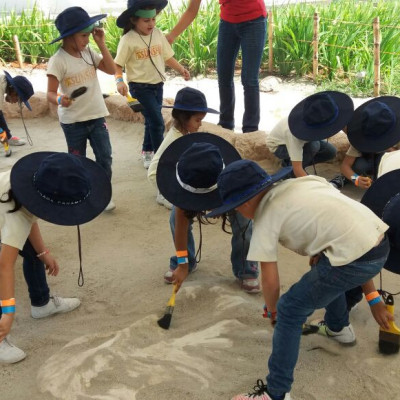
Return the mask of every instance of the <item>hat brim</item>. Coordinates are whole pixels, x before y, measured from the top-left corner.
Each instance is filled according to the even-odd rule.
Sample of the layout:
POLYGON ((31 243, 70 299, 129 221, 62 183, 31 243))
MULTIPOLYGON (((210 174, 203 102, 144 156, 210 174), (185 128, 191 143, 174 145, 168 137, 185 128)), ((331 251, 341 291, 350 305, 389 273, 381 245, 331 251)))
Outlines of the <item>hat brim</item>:
POLYGON ((176 165, 182 153, 188 149, 194 143, 209 143, 217 146, 221 154, 225 166, 233 162, 242 159, 237 150, 226 140, 216 135, 205 132, 198 132, 185 135, 171 143, 163 153, 160 158, 157 169, 157 185, 160 192, 165 198, 175 206, 188 211, 203 211, 210 210, 221 205, 222 202, 217 188, 209 193, 200 194, 192 193, 182 188, 176 177, 176 165))
POLYGON ((24 100, 24 94, 23 94, 18 86, 19 85, 16 85, 14 80, 11 76, 7 71, 4 71, 4 73, 9 84, 14 88, 18 95, 18 96, 24 103, 29 110, 32 111, 32 109, 28 101, 29 100, 24 100))
POLYGON ((171 105, 173 106, 165 105, 161 106, 164 108, 171 108, 185 111, 189 111, 203 113, 207 113, 220 114, 220 112, 214 109, 206 107, 192 107, 176 104, 178 105, 171 105))
POLYGON ((391 147, 400 141, 400 98, 392 96, 380 96, 382 97, 375 98, 364 103, 355 110, 352 118, 347 127, 347 134, 350 144, 360 152, 373 153, 381 152, 391 147), (396 122, 390 133, 383 135, 382 137, 372 138, 363 135, 362 120, 362 112, 370 103, 376 101, 380 101, 388 106, 396 116, 396 122))
POLYGON ((252 198, 259 193, 273 184, 286 177, 292 173, 293 168, 291 167, 285 167, 281 169, 275 174, 270 176, 271 180, 270 180, 262 185, 258 186, 257 189, 247 195, 242 197, 235 202, 230 202, 219 207, 215 209, 206 215, 206 217, 215 217, 223 214, 233 210, 252 198))
POLYGON ((50 42, 49 44, 53 44, 56 42, 83 30, 96 22, 107 17, 107 14, 100 14, 90 18, 90 19, 83 24, 80 25, 70 30, 65 32, 61 35, 55 39, 50 42))
POLYGON ((303 118, 303 110, 304 104, 310 96, 304 99, 295 106, 290 113, 288 119, 289 128, 292 134, 297 138, 304 141, 323 140, 337 133, 345 127, 352 118, 354 111, 354 105, 352 99, 347 94, 335 91, 324 91, 323 93, 330 95, 336 103, 339 109, 338 116, 334 122, 323 126, 315 127, 306 124, 303 118))
POLYGON ((80 225, 90 221, 99 215, 106 207, 110 201, 112 192, 111 183, 103 168, 93 161, 85 157, 79 156, 85 168, 89 175, 91 184, 91 191, 88 197, 80 203, 68 206, 53 203, 43 198, 38 192, 33 184, 33 175, 38 170, 39 166, 44 159, 57 152, 37 152, 28 155, 18 160, 11 170, 11 187, 16 199, 31 213, 39 218, 54 224, 67 226, 80 225))
POLYGON ((132 17, 137 10, 152 6, 158 11, 163 9, 168 5, 168 0, 138 0, 134 6, 129 8, 120 14, 116 21, 117 26, 122 29, 126 26, 129 21, 130 17, 132 17))

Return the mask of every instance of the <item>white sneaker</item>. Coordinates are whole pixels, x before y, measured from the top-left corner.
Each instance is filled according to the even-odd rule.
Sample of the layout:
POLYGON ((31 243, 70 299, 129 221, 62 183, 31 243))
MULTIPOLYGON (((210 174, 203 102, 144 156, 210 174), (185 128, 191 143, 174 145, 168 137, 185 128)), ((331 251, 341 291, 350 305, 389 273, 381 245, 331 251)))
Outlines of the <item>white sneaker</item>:
POLYGON ((21 146, 26 144, 26 142, 25 140, 20 138, 16 136, 12 136, 8 141, 9 145, 14 146, 21 146))
POLYGON ((171 210, 173 206, 165 197, 160 194, 162 193, 158 193, 156 198, 156 202, 161 205, 162 205, 168 209, 171 210))
POLYGON ((154 155, 154 152, 152 151, 142 151, 142 155, 143 163, 145 169, 148 169, 151 163, 152 159, 154 155))
POLYGON ((104 211, 111 211, 115 209, 116 207, 115 203, 114 203, 111 199, 109 203, 106 207, 104 211))
POLYGON ((343 345, 351 346, 356 344, 356 339, 354 330, 351 324, 345 327, 339 332, 335 332, 329 329, 326 324, 324 320, 315 320, 310 322, 310 326, 318 326, 318 333, 322 335, 335 340, 343 345))
POLYGON ((26 356, 25 352, 14 345, 12 344, 7 336, 1 343, 0 341, 0 363, 9 363, 9 364, 18 362, 24 359, 26 356))
POLYGON ((77 298, 64 298, 56 296, 51 296, 49 302, 44 306, 39 307, 31 306, 31 316, 36 319, 43 318, 59 313, 66 313, 71 311, 77 308, 80 304, 80 300, 77 298))
POLYGON ((245 279, 237 279, 238 283, 242 290, 246 292, 251 294, 255 294, 260 292, 260 286, 258 278, 249 278, 245 279))

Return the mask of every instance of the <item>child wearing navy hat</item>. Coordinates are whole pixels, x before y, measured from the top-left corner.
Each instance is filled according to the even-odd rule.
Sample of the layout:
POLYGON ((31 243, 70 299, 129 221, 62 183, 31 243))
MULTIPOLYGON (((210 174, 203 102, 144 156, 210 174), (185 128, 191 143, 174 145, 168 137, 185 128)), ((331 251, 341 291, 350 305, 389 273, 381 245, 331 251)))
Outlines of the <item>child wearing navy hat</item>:
MULTIPOLYGON (((105 42, 105 32, 96 24, 107 15, 103 14, 90 17, 86 11, 80 7, 69 7, 60 13, 55 20, 55 24, 61 35, 51 42, 52 43, 62 40, 62 44, 55 54, 50 58, 47 71, 48 81, 47 97, 50 102, 58 106, 57 112, 67 142, 68 152, 86 156, 87 141, 91 145, 96 160, 105 170, 110 180, 112 176, 112 150, 109 133, 105 118, 109 113, 105 104, 97 75, 97 69, 111 75, 115 73, 114 62, 105 42), (88 45, 91 34, 101 52, 101 55, 90 49, 88 45), (86 88, 79 97, 73 98, 73 92, 82 88, 86 88)), ((115 207, 115 203, 111 200, 105 211, 112 211, 115 207)))
POLYGON ((22 254, 24 275, 28 287, 31 303, 31 317, 36 318, 44 318, 59 313, 65 313, 73 310, 80 305, 79 299, 50 296, 50 292, 46 279, 46 270, 49 275, 56 276, 60 268, 57 261, 47 248, 42 238, 37 220, 39 218, 54 224, 67 226, 83 224, 93 219, 102 212, 111 199, 111 184, 103 168, 93 161, 87 158, 65 153, 37 152, 21 158, 10 171, 0 173, 0 225, 1 235, 0 270, 0 363, 15 363, 25 358, 26 354, 10 342, 7 336, 13 323, 16 307, 14 284, 14 268, 18 254, 22 254))
MULTIPOLYGON (((31 107, 28 101, 34 92, 32 85, 28 79, 22 76, 17 76, 13 78, 11 76, 8 72, 4 71, 4 73, 0 73, 0 134, 3 130, 6 134, 6 140, 10 146, 20 146, 26 144, 25 140, 11 134, 11 132, 8 126, 3 113, 4 100, 11 103, 15 103, 19 101, 22 105, 23 102, 30 111, 31 107)), ((7 157, 11 155, 11 149, 7 148, 6 153, 7 157)))
POLYGON ((115 78, 118 92, 125 97, 129 91, 130 95, 138 100, 143 107, 141 111, 145 119, 145 129, 142 147, 142 156, 144 168, 148 169, 154 154, 158 149, 163 139, 165 127, 161 111, 163 96, 163 86, 165 79, 165 66, 172 68, 186 80, 190 79, 189 71, 185 68, 173 57, 174 53, 170 45, 162 32, 156 28, 156 15, 168 4, 167 0, 128 0, 128 8, 117 19, 117 25, 125 30, 118 45, 117 54, 115 58, 116 70, 115 78), (123 81, 123 69, 125 69, 128 86, 123 81))

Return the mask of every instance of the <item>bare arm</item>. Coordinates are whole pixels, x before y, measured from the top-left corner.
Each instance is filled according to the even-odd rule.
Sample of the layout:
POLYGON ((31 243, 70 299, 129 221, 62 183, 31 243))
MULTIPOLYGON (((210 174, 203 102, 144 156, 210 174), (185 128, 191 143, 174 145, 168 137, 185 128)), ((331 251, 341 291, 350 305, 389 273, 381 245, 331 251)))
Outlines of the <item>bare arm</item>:
POLYGON ((62 95, 60 104, 58 102, 58 92, 59 82, 57 78, 53 75, 48 75, 47 100, 51 103, 57 105, 61 105, 63 107, 68 107, 70 106, 72 102, 67 95, 62 95))
POLYGON ((277 303, 279 299, 280 293, 280 285, 278 267, 277 262, 260 262, 261 268, 261 274, 262 286, 264 298, 265 305, 267 306, 268 311, 273 312, 277 312, 277 303))
MULTIPOLYGON (((356 159, 356 157, 345 155, 340 167, 341 172, 347 179, 351 180, 352 175, 354 175, 355 171, 353 170, 353 166, 356 159)), ((357 186, 366 189, 371 186, 372 180, 368 177, 360 176, 358 177, 357 186)))
POLYGON ((173 69, 181 75, 182 75, 185 80, 189 80, 190 79, 190 75, 189 71, 182 66, 174 57, 172 57, 165 61, 165 64, 169 67, 173 69))
POLYGON ((115 74, 115 64, 111 55, 105 43, 105 34, 103 29, 99 28, 94 28, 92 35, 103 57, 103 58, 99 64, 98 68, 102 71, 106 73, 111 75, 115 74))
POLYGON ((185 12, 184 12, 176 25, 169 34, 165 35, 167 39, 170 44, 190 25, 197 15, 198 13, 201 2, 201 0, 190 0, 189 4, 185 12))
MULTIPOLYGON (((123 96, 127 96, 128 92, 128 88, 125 82, 122 81, 117 83, 117 91, 123 96)), ((122 77, 123 75, 123 70, 121 66, 115 63, 114 62, 115 68, 115 77, 116 79, 122 77)))
POLYGON ((308 175, 304 169, 301 161, 292 161, 293 171, 294 175, 297 177, 307 176, 308 175))

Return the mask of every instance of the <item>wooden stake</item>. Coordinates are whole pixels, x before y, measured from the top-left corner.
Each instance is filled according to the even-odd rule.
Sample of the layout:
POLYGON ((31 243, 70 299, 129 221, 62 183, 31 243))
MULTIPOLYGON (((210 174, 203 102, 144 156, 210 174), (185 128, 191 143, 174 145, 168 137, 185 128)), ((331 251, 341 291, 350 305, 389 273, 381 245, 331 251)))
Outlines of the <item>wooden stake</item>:
POLYGON ((21 69, 23 68, 23 64, 22 59, 20 47, 18 37, 17 35, 13 35, 13 39, 16 55, 17 60, 21 69))
POLYGON ((374 97, 378 97, 380 94, 380 44, 381 40, 380 33, 380 28, 379 17, 375 17, 373 21, 373 25, 374 47, 374 97))
POLYGON ((315 12, 314 15, 313 36, 313 80, 316 81, 318 74, 318 57, 319 37, 319 16, 318 12, 315 12))

